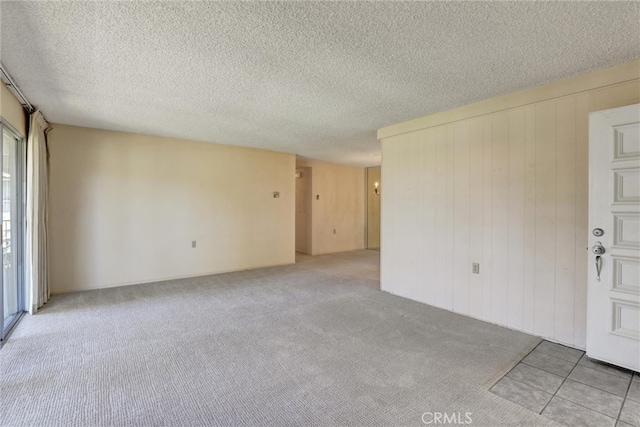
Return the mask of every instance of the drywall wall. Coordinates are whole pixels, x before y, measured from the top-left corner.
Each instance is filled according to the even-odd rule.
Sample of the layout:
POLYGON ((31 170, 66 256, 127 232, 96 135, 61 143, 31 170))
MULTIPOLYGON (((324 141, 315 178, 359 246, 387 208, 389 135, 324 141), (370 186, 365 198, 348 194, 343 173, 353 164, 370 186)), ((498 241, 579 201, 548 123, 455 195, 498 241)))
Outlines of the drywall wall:
POLYGON ((298 158, 297 167, 311 167, 312 187, 311 213, 312 219, 311 236, 311 254, 313 255, 363 249, 365 244, 365 168, 347 166, 298 158))
POLYGON ((381 288, 388 292, 580 348, 585 348, 586 327, 588 184, 588 113, 640 102, 640 63, 636 61, 586 76, 458 109, 380 130, 382 137, 383 216, 382 221, 381 288), (472 263, 480 263, 480 274, 472 274, 472 263), (415 129, 421 123, 428 127, 415 129))
POLYGON ((366 190, 367 204, 367 249, 376 249, 380 248, 380 213, 381 201, 380 203, 382 189, 381 182, 381 167, 371 167, 367 169, 367 186, 366 190), (376 195, 374 191, 375 187, 375 183, 378 183, 380 195, 376 195))
POLYGON ((276 265, 294 263, 295 156, 276 152, 54 124, 49 136, 50 154, 50 259, 52 292, 57 293, 276 265), (273 191, 279 191, 279 198, 273 198, 273 191))
POLYGON ((25 137, 27 136, 27 120, 26 113, 21 104, 12 92, 7 88, 4 83, 0 85, 0 117, 1 117, 25 137))
POLYGON ((301 167, 296 169, 296 226, 295 230, 296 234, 296 252, 311 254, 311 226, 312 222, 311 215, 311 200, 312 196, 311 191, 311 168, 307 167, 301 167))

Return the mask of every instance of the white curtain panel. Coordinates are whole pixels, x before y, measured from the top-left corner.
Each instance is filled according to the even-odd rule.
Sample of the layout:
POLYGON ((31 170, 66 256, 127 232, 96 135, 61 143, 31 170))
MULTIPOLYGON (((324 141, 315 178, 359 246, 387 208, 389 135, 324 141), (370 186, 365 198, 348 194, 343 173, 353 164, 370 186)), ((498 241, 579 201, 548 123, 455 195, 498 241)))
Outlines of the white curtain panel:
POLYGON ((33 314, 48 301, 50 296, 48 258, 48 153, 46 135, 49 126, 41 113, 37 111, 31 115, 27 144, 26 217, 27 226, 26 235, 26 270, 25 274, 29 312, 33 314))

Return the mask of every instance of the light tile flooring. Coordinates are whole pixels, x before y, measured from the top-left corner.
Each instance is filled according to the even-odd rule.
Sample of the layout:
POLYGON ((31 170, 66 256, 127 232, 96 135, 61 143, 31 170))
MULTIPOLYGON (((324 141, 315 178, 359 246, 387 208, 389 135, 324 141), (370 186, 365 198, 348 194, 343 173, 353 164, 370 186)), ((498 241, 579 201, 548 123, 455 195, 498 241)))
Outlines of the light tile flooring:
POLYGON ((506 375, 490 389, 493 393, 565 425, 580 427, 586 426, 603 427, 640 427, 640 375, 630 371, 590 359, 581 351, 543 340, 539 345, 506 375))

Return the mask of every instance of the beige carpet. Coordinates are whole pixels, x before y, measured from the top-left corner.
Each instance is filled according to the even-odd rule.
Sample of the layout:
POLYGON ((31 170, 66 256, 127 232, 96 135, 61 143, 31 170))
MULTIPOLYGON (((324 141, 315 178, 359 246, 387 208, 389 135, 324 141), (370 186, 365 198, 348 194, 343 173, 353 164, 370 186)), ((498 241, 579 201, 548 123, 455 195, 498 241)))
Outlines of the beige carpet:
MULTIPOLYGON (((55 296, 37 315, 24 318, 0 353, 0 425, 80 426, 306 425, 421 425, 424 413, 459 414, 461 422, 471 420, 473 426, 553 425, 552 421, 490 393, 487 389, 539 342, 537 338, 379 292, 379 253, 370 250, 316 257, 300 256, 296 265, 55 296)), ((436 425, 433 414, 423 419, 436 425)))

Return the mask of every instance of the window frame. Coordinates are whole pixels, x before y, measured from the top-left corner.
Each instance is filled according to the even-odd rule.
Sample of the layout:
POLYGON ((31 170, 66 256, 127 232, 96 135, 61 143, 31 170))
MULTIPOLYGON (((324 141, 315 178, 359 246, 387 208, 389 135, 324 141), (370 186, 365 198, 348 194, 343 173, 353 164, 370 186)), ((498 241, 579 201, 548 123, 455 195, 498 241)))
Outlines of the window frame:
MULTIPOLYGON (((23 134, 0 116, 0 153, 3 153, 4 135, 6 130, 16 141, 16 164, 15 166, 16 176, 21 181, 17 184, 16 205, 16 217, 21 220, 15 231, 16 273, 18 304, 18 311, 5 325, 4 308, 4 274, 0 274, 0 347, 4 344, 26 311, 26 304, 27 294, 25 278, 25 246, 26 224, 26 139, 23 134)), ((0 200, 4 200, 3 196, 4 186, 0 186, 0 200)), ((0 223, 0 243, 2 234, 2 223, 0 223)), ((0 173, 2 173, 4 164, 0 163, 0 173)))

